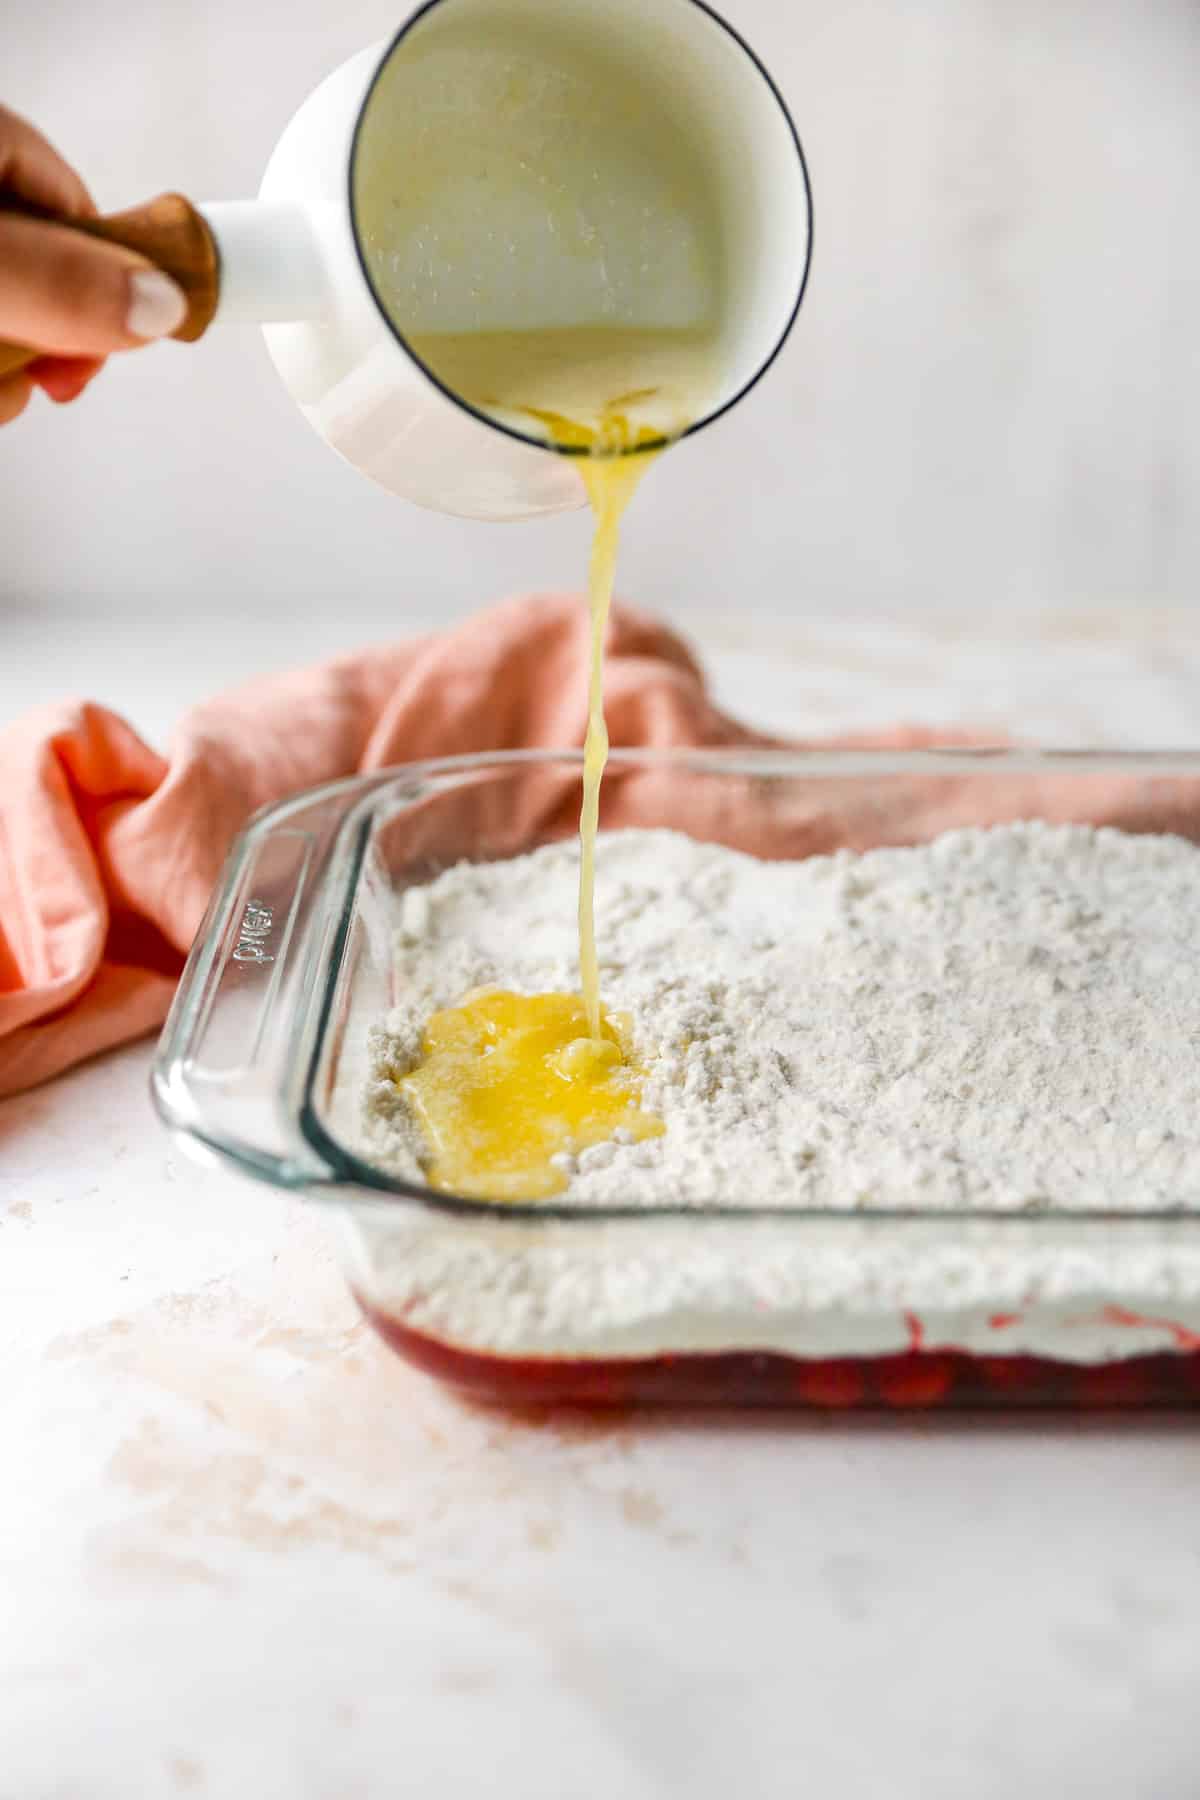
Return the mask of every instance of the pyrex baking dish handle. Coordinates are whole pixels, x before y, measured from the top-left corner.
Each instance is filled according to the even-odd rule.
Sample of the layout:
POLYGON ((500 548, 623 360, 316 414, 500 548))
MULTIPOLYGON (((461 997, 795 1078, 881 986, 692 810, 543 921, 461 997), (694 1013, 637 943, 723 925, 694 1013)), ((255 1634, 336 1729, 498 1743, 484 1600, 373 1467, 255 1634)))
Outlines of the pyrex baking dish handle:
POLYGON ((218 1158, 288 1189, 319 1189, 331 1180, 331 1170, 299 1130, 297 1094, 314 1034, 310 1002, 352 879, 338 836, 349 812, 388 776, 340 782, 259 814, 237 839, 185 966, 158 1048, 151 1076, 152 1098, 161 1117, 185 1148, 204 1159, 218 1158))

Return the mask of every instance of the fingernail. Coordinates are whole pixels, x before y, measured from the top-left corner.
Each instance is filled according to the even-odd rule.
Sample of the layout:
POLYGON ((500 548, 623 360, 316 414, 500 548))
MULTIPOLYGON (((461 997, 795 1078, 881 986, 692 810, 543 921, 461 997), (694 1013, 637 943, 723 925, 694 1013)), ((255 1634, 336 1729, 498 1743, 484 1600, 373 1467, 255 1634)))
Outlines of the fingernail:
POLYGON ((129 303, 126 318, 126 328, 130 335, 146 340, 158 339, 171 333, 181 325, 187 313, 187 301, 183 292, 173 280, 159 270, 140 270, 132 273, 129 280, 129 303))

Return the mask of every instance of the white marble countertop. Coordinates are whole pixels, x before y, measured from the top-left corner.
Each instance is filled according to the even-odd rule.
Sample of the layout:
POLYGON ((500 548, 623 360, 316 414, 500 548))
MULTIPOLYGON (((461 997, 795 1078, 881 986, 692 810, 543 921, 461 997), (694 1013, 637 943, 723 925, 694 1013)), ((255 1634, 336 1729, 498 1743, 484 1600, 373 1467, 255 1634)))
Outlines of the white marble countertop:
MULTIPOLYGON (((567 1800, 780 1800, 798 1793, 887 1800, 1186 1797, 1195 1793, 1194 1698, 1200 1670, 1200 1565, 1195 1524, 1200 1442, 1186 1421, 708 1418, 527 1425, 459 1403, 384 1351, 357 1318, 316 1215, 277 1194, 189 1164, 166 1142, 145 1097, 150 1048, 140 1044, 0 1107, 0 1401, 7 1453, 0 1489, 0 1788, 2 1800, 130 1800, 194 1794, 228 1800, 348 1800, 384 1794, 567 1800)), ((736 623, 704 620, 723 699, 749 715, 804 731, 893 719, 978 717, 1058 740, 1200 743, 1200 636, 1181 619, 1075 619, 1039 634, 966 624, 778 628, 772 656, 737 648, 736 623)), ((175 621, 169 638, 131 617, 63 629, 62 617, 29 613, 0 670, 0 714, 77 686, 121 706, 155 736, 191 696, 278 659, 278 622, 175 621)), ((289 621, 288 652, 298 659, 381 629, 340 616, 289 621)))

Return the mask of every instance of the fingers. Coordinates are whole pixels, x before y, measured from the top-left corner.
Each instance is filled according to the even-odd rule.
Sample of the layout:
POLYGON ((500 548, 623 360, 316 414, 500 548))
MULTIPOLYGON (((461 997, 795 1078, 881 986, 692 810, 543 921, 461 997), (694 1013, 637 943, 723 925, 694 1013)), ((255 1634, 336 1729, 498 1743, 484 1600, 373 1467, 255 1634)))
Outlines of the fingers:
POLYGON ((94 357, 71 358, 43 357, 28 366, 25 371, 33 383, 38 387, 56 404, 66 404, 78 398, 103 365, 103 359, 94 357))
POLYGON ((25 410, 33 391, 34 383, 25 370, 0 380, 0 426, 7 424, 19 416, 25 410))
POLYGON ((61 226, 12 214, 0 214, 0 337, 58 356, 101 356, 167 335, 182 323, 188 307, 183 293, 171 279, 135 253, 61 226))
POLYGON ((64 358, 44 357, 27 366, 24 370, 0 380, 0 427, 13 421, 24 412, 35 389, 39 386, 55 404, 66 404, 78 398, 102 366, 101 358, 64 358))
POLYGON ((94 216, 95 206, 83 182, 34 127, 14 113, 0 107, 0 192, 5 191, 33 204, 72 217, 94 216))
MULTIPOLYGON (((0 107, 0 208, 10 198, 74 219, 94 216, 96 208, 83 182, 34 127, 6 109, 0 107)), ((67 336, 73 340, 80 334, 69 322, 81 309, 88 315, 81 342, 72 341, 67 347, 91 352, 96 346, 89 332, 111 335, 107 322, 117 310, 119 340, 130 342, 131 270, 114 271, 111 267, 101 273, 94 270, 75 293, 69 286, 60 295, 48 332, 11 332, 19 340, 41 346, 68 324, 67 336)), ((0 337, 8 333, 7 317, 19 323, 38 302, 38 294, 47 279, 53 279, 59 237, 73 235, 22 220, 22 224, 40 233, 30 252, 29 239, 18 232, 0 254, 0 337)), ((102 355, 44 356, 26 368, 0 379, 0 427, 23 414, 37 386, 59 405, 78 397, 102 365, 102 355)), ((58 276, 69 281, 76 261, 59 257, 58 276)), ((133 258, 141 271, 148 266, 133 258)), ((137 333, 131 341, 145 341, 137 333)))

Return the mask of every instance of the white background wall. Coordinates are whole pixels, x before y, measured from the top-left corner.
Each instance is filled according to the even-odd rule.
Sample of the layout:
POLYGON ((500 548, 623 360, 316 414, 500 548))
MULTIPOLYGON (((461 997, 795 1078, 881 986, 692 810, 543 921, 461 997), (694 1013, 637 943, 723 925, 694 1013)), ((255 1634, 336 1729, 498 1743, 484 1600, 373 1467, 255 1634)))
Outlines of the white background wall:
MULTIPOLYGON (((619 584, 629 598, 696 617, 772 612, 1139 608, 1190 603, 1200 572, 1200 8, 1190 0, 729 0, 726 11, 766 58, 791 102, 813 171, 818 239, 810 294, 783 362, 733 416, 665 459, 632 514, 619 584)), ((46 403, 0 438, 0 647, 30 613, 141 609, 160 623, 183 609, 276 613, 286 657, 288 620, 335 608, 349 636, 401 628, 408 613, 455 615, 518 587, 577 585, 587 536, 583 518, 495 528, 418 513, 340 465, 293 412, 253 330, 126 357, 77 407, 59 414, 46 403)), ((327 68, 395 24, 404 0, 223 0, 149 7, 137 0, 46 0, 7 19, 0 79, 4 101, 33 117, 79 165, 107 209, 173 186, 201 199, 250 194, 282 122, 327 68)))

